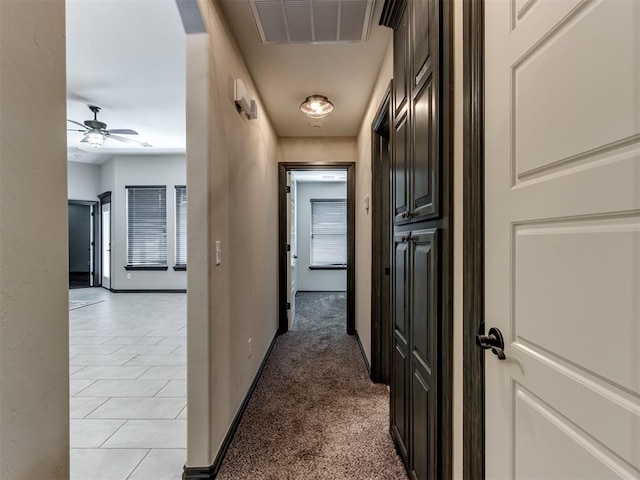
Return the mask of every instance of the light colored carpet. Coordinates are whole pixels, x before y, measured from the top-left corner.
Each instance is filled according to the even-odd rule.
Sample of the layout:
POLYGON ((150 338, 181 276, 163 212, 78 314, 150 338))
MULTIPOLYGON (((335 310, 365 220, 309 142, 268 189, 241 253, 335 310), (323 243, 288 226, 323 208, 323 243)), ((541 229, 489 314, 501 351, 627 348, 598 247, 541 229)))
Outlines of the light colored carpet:
POLYGON ((395 450, 389 432, 389 396, 386 386, 371 383, 355 338, 346 334, 346 297, 344 293, 298 293, 296 308, 297 317, 292 331, 279 337, 226 456, 218 480, 245 479, 260 480, 306 479, 359 480, 406 479, 405 470, 395 450))

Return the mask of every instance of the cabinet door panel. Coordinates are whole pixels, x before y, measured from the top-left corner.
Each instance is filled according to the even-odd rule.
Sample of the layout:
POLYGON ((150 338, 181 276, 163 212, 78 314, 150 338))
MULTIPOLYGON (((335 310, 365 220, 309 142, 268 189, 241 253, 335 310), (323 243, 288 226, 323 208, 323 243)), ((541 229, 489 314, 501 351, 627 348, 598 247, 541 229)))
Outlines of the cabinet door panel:
POLYGON ((437 266, 436 229, 417 231, 412 234, 411 249, 411 294, 410 298, 411 312, 410 316, 411 334, 411 350, 413 358, 422 364, 422 368, 430 375, 435 372, 436 337, 437 327, 437 266))
POLYGON ((393 287, 394 295, 394 332, 402 338, 405 343, 407 340, 407 302, 408 266, 409 257, 408 252, 408 243, 396 237, 394 241, 395 242, 394 265, 393 287))
POLYGON ((391 393, 391 429, 399 447, 399 450, 406 464, 408 459, 407 455, 408 451, 407 438, 407 404, 408 396, 407 373, 408 357, 403 342, 394 336, 393 366, 392 370, 391 393))
POLYGON ((422 375, 418 368, 414 368, 412 376, 411 417, 411 430, 412 434, 411 447, 411 477, 418 480, 436 479, 435 450, 436 428, 435 416, 436 400, 434 394, 434 390, 427 379, 422 375))
POLYGON ((408 194, 408 166, 409 168, 408 159, 408 116, 403 116, 396 125, 395 132, 394 147, 393 170, 394 194, 394 217, 395 223, 405 223, 409 220, 406 216, 408 212, 408 204, 407 200, 408 194))
POLYGON ((407 71, 409 66, 408 57, 408 46, 409 21, 408 8, 404 5, 402 15, 400 19, 398 27, 394 30, 393 36, 394 72, 394 96, 395 114, 398 115, 406 105, 408 96, 408 82, 409 76, 407 71))
POLYGON ((411 208, 414 220, 418 218, 429 218, 438 216, 438 194, 439 162, 437 154, 437 143, 438 133, 437 129, 436 102, 433 76, 431 74, 414 100, 413 129, 412 135, 413 143, 413 158, 411 174, 412 183, 411 208))
POLYGON ((428 68, 431 61, 431 43, 430 38, 432 29, 431 24, 431 19, 433 14, 432 9, 433 0, 412 0, 412 32, 413 46, 412 57, 414 81, 414 85, 418 84, 428 68))

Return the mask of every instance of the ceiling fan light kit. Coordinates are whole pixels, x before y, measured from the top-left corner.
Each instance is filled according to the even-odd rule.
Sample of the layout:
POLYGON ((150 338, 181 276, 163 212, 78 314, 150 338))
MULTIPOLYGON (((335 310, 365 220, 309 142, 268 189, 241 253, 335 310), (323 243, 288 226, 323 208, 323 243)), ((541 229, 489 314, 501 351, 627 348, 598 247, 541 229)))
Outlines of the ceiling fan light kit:
POLYGON ((299 107, 302 112, 310 118, 315 119, 319 119, 325 117, 334 110, 334 105, 330 102, 326 96, 318 95, 313 95, 306 98, 304 102, 299 107))
POLYGON ((104 142, 105 138, 101 133, 90 132, 86 134, 85 133, 85 137, 90 146, 94 148, 98 148, 102 146, 104 142))
POLYGON ((69 119, 67 121, 83 128, 83 130, 73 129, 68 129, 71 131, 77 131, 83 133, 84 137, 80 143, 87 143, 93 148, 98 149, 104 144, 105 140, 110 138, 124 143, 128 143, 146 147, 151 147, 151 145, 145 142, 140 142, 113 134, 138 135, 138 132, 130 129, 114 129, 108 130, 106 123, 98 121, 97 115, 101 108, 94 105, 87 106, 93 113, 95 117, 91 120, 86 120, 82 123, 69 119))

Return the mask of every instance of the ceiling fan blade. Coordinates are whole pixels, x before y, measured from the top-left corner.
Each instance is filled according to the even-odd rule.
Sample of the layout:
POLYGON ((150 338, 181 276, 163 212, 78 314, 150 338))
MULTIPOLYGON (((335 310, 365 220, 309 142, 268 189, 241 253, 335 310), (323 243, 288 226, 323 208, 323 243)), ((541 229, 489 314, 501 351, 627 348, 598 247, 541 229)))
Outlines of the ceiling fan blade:
POLYGON ((84 143, 88 143, 88 139, 89 138, 85 137, 79 142, 84 143))
POLYGON ((67 121, 79 126, 85 129, 87 129, 87 127, 85 125, 73 120, 69 119, 67 119, 67 121))
POLYGON ((67 131, 80 132, 86 133, 88 130, 71 129, 67 129, 67 131))
POLYGON ((137 135, 139 134, 135 130, 127 129, 111 129, 110 128, 109 133, 114 134, 112 133, 118 134, 137 135))
POLYGON ((134 144, 139 145, 145 147, 150 147, 153 146, 145 142, 141 142, 127 138, 118 136, 119 135, 110 135, 106 138, 111 138, 120 141, 120 142, 134 144))

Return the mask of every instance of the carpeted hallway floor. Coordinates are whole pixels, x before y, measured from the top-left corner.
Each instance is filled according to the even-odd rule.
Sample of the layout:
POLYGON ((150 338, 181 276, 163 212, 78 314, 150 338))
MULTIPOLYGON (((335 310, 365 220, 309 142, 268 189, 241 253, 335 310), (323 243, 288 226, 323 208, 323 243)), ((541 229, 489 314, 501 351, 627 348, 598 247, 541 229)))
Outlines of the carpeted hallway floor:
POLYGON ((278 339, 224 461, 217 479, 224 480, 249 479, 253 480, 316 479, 349 480, 406 479, 405 469, 395 451, 389 432, 389 397, 386 387, 371 382, 355 339, 346 334, 346 297, 345 293, 299 292, 296 303, 296 319, 292 330, 278 339))

